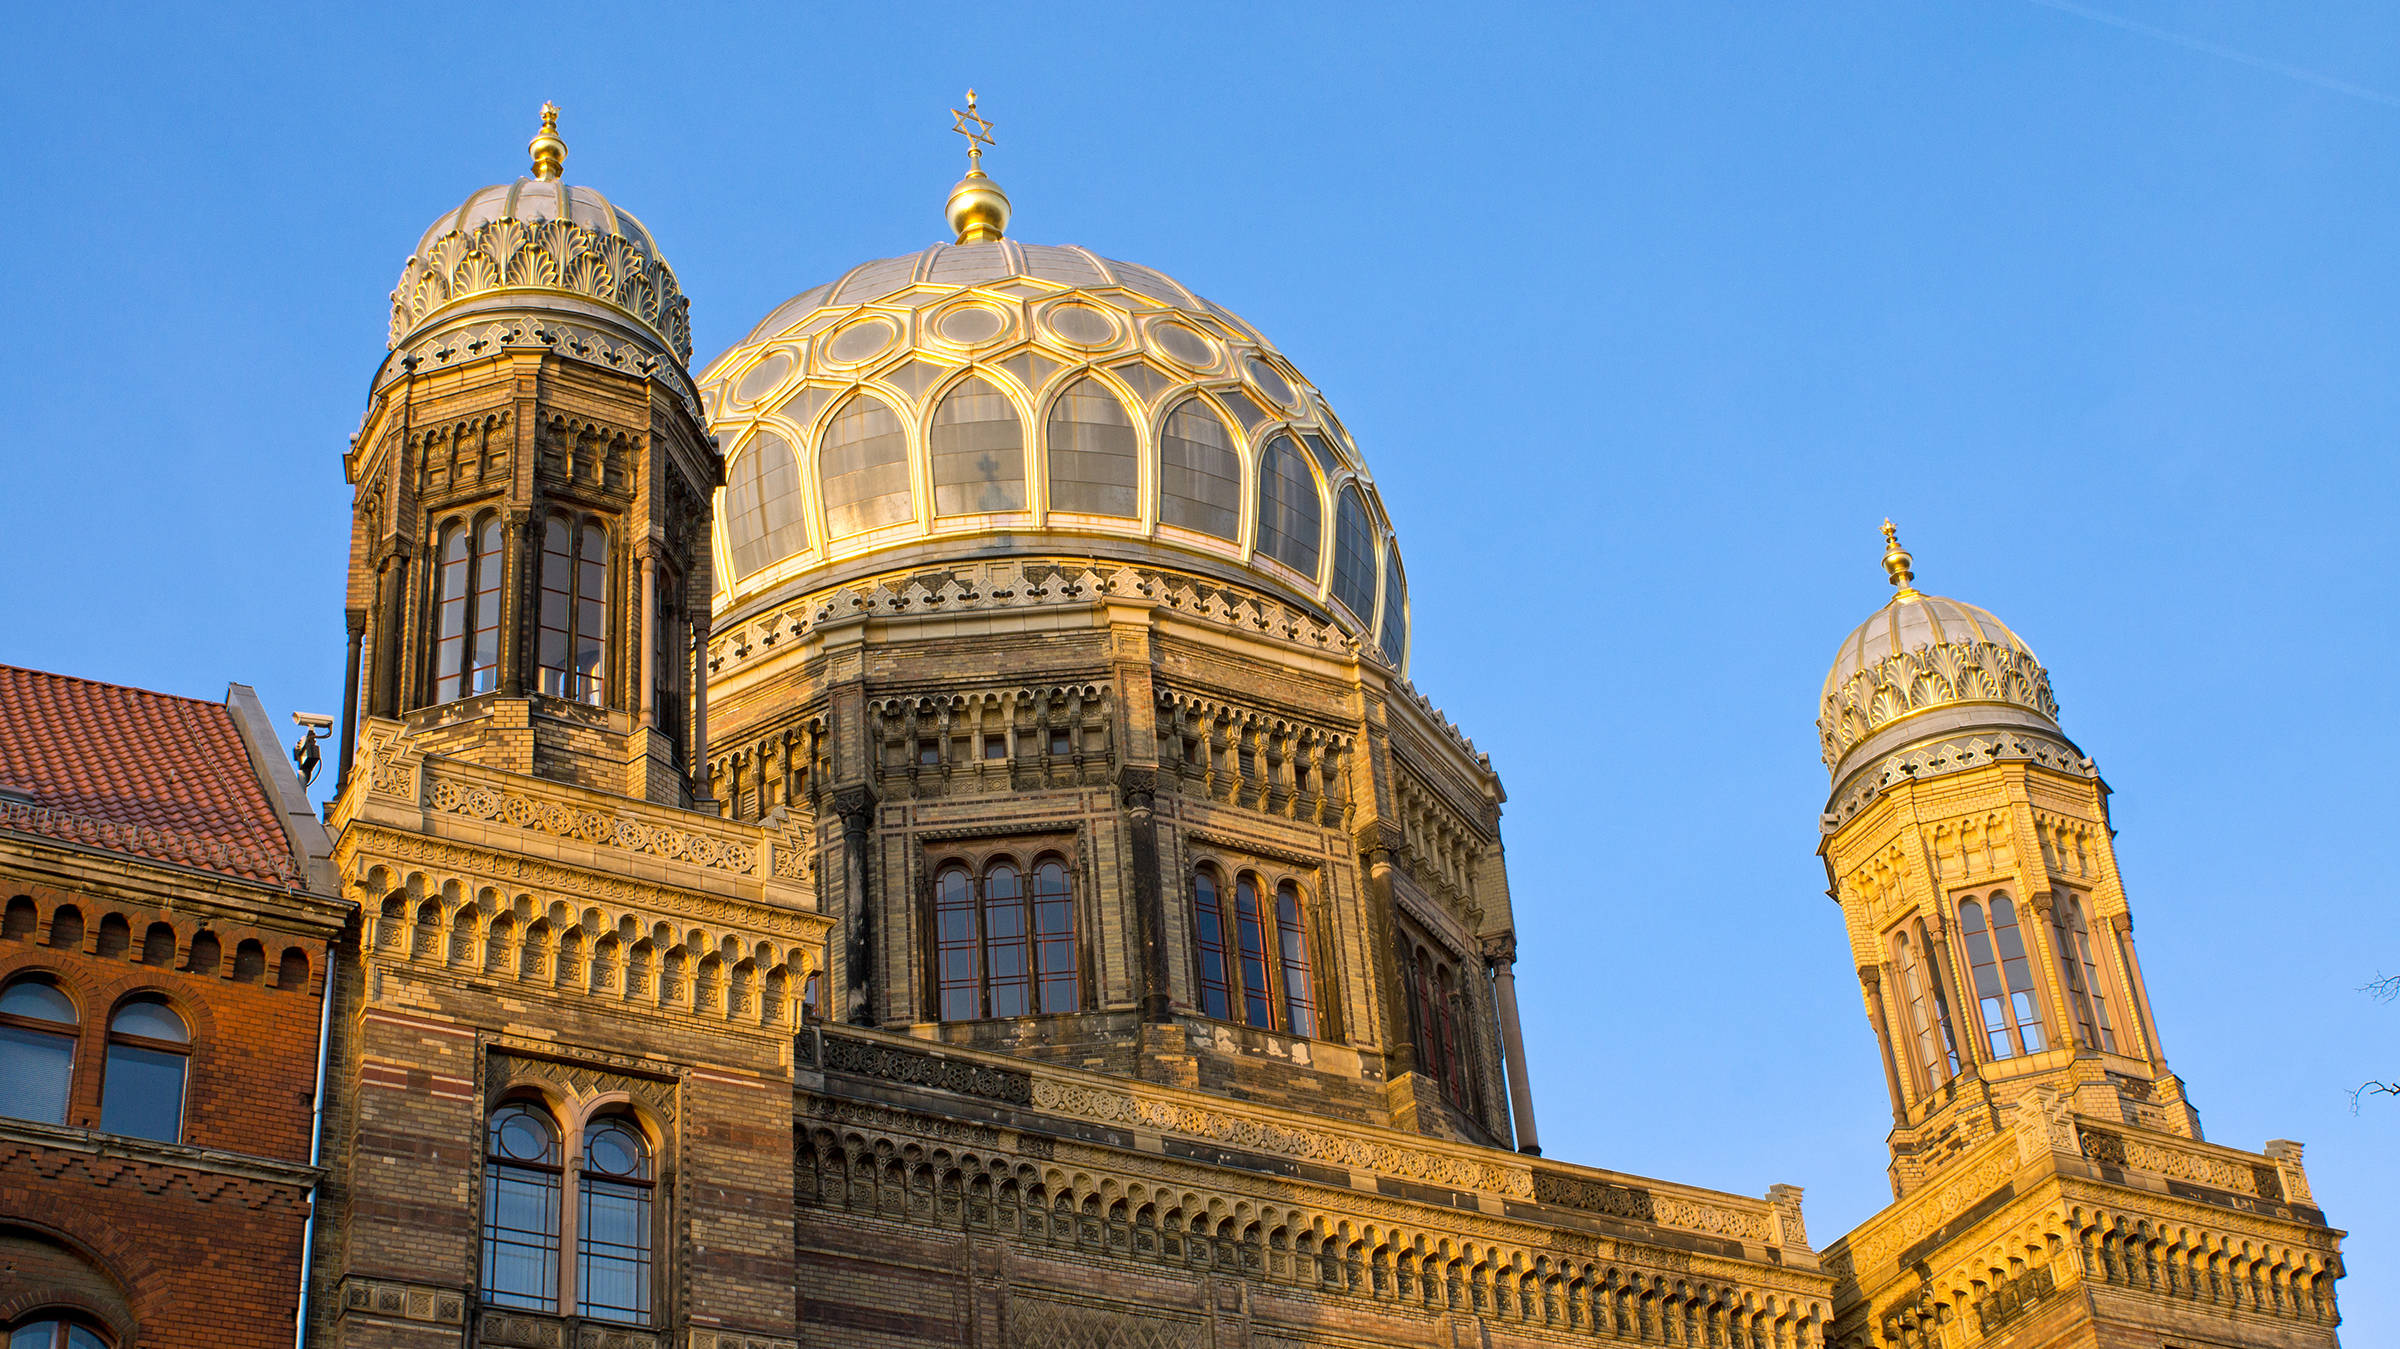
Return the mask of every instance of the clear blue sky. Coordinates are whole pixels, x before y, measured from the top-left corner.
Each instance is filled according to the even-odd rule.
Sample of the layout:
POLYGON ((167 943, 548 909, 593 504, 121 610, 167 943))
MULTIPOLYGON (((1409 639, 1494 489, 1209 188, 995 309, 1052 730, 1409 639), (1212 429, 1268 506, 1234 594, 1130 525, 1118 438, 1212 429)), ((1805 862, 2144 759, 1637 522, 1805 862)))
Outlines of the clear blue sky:
POLYGON ((1017 203, 1014 234, 1155 264, 1259 324, 1330 395, 1369 455, 1406 547, 1416 614, 1415 680, 1491 753, 1505 780, 1531 1067, 1552 1155, 1749 1193, 1799 1182, 1820 1245, 1884 1203, 1885 1089, 1814 844, 1826 784, 1811 719, 1836 641, 1884 598, 1876 524, 1895 516, 1929 588, 1991 607, 2024 633, 2052 670, 2066 725, 2114 785, 2120 851, 2166 1048, 2219 1142, 2304 1139, 2319 1198, 2350 1236, 2349 1340, 2400 1342, 2400 1100, 2350 1110, 2353 1084, 2400 1073, 2400 1012, 2357 991, 2400 965, 2393 903, 2396 356, 2400 358, 2400 8, 2376 3, 1589 4, 1568 9, 714 9, 571 8, 367 19, 176 9, 87 20, 76 6, 11 6, 0 51, 8 248, 0 252, 0 403, 11 425, 0 492, 0 659, 199 695, 254 681, 271 707, 338 710, 346 505, 338 460, 383 347, 387 291, 423 225, 478 185, 515 176, 541 100, 563 104, 570 171, 643 215, 681 276, 707 356, 782 299, 859 261, 933 243, 960 154, 945 112, 972 83, 1000 130, 989 165, 1017 203))

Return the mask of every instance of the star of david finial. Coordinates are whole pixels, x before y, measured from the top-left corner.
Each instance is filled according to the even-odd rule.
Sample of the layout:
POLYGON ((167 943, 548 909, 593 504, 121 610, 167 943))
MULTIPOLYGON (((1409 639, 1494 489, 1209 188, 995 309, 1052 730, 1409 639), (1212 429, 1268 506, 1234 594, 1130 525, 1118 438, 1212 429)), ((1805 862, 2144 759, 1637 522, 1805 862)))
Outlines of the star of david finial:
POLYGON ((979 115, 976 91, 969 89, 966 98, 967 106, 965 110, 953 109, 954 131, 967 139, 970 158, 970 173, 980 172, 980 158, 983 148, 997 143, 992 135, 993 124, 979 115))

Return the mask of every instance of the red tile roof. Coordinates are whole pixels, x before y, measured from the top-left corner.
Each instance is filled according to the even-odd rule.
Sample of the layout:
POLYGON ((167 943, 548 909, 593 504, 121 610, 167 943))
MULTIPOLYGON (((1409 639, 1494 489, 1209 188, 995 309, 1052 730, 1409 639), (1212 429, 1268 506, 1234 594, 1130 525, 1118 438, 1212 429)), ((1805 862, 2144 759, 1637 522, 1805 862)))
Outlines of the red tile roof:
POLYGON ((229 707, 215 703, 0 664, 0 828, 276 884, 297 884, 288 839, 259 779, 229 707))

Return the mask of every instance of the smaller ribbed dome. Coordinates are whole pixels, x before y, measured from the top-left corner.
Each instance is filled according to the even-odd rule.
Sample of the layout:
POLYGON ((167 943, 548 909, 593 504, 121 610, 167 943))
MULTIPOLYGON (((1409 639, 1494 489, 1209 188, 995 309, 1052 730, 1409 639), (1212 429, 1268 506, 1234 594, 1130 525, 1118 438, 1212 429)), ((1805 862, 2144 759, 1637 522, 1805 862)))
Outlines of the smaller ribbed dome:
POLYGON ((492 311, 550 310, 569 316, 631 322, 628 334, 687 364, 691 356, 688 304, 648 228, 595 189, 566 183, 559 175, 567 151, 556 135, 556 110, 545 106, 543 130, 533 141, 534 175, 477 190, 426 228, 393 291, 389 345, 395 350, 433 326, 492 311))
POLYGON ((1898 545, 1895 528, 1887 522, 1884 565, 1898 593, 1843 640, 1822 687, 1819 722, 1823 760, 1838 783, 1853 756, 1865 763, 1923 740, 2008 730, 2060 737, 2048 675, 2028 644, 1987 609, 1914 589, 1911 556, 1898 545))

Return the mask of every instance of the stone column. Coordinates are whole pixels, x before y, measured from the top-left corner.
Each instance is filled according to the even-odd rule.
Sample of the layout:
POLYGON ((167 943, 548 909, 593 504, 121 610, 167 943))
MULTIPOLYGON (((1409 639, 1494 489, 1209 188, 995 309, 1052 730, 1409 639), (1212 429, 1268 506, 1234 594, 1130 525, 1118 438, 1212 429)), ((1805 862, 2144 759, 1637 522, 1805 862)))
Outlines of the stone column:
POLYGON ((1539 1157, 1540 1153, 1512 967, 1516 956, 1516 942, 1513 932, 1485 940, 1484 952, 1494 977, 1504 1050, 1512 1117, 1518 1151, 1539 1157))
POLYGON ((1154 804, 1155 770, 1129 767, 1120 772, 1121 791, 1129 823, 1133 897, 1137 923, 1140 986, 1138 993, 1143 1021, 1160 1025, 1170 1020, 1170 995, 1164 909, 1154 804))
POLYGON ((838 792, 833 803, 843 829, 843 910, 845 931, 844 989, 850 1023, 866 1026, 876 1025, 879 1019, 875 1008, 873 894, 869 881, 870 835, 875 801, 871 791, 861 786, 838 792))
POLYGON ((353 760, 354 744, 357 732, 362 645, 367 623, 367 610, 354 608, 346 610, 347 649, 346 670, 335 795, 339 795, 347 785, 353 760))
POLYGON ((508 509, 503 526, 502 576, 498 691, 507 696, 522 696, 527 690, 526 671, 528 667, 526 633, 539 600, 532 597, 538 572, 540 521, 528 509, 508 509))
POLYGON ((1895 1046, 1887 1005, 1881 988, 1882 972, 1876 965, 1859 965, 1857 973, 1866 996, 1870 1016, 1882 1049, 1883 1066, 1891 1099, 1895 1126, 1904 1126, 1906 1122, 1906 1103, 1895 1058, 1895 1046))
POLYGON ((2031 929, 2036 969, 2045 972, 2051 990, 2044 1003, 2058 1022, 2058 1037, 2073 1053, 2098 1047, 2087 1044, 2073 1006, 2072 974, 2064 963, 2073 956, 2060 950, 2053 922, 2055 899, 2052 891, 2029 893, 2019 911, 2019 926, 2021 934, 2031 929), (2026 921, 2029 912, 2033 921, 2026 921))
POLYGON ((638 621, 627 625, 639 647, 639 692, 632 705, 638 709, 637 725, 656 728, 655 694, 657 678, 656 662, 658 639, 655 627, 660 621, 657 591, 657 561, 651 543, 645 539, 638 549, 640 572, 638 621))
POLYGON ((688 667, 691 711, 690 744, 688 755, 696 802, 704 808, 713 798, 712 774, 708 756, 707 733, 707 676, 709 621, 707 608, 704 604, 689 617, 691 644, 688 667))
POLYGON ((1961 1076, 1980 1075, 1980 1066, 1988 1061, 1989 1045, 1982 1026, 1979 1002, 1970 995, 1962 1001, 1961 986, 1954 977, 1948 926, 1938 912, 1921 920, 1919 937, 1932 962, 1937 983, 1934 992, 1937 999, 1946 999, 1945 1018, 1953 1031, 1953 1045, 1961 1061, 1961 1076), (1968 1022, 1961 1026, 1962 1008, 1968 1022))

